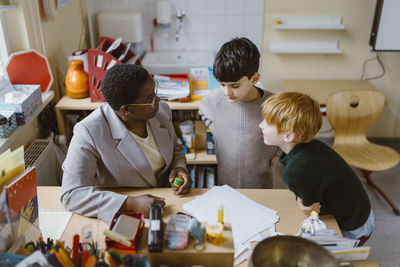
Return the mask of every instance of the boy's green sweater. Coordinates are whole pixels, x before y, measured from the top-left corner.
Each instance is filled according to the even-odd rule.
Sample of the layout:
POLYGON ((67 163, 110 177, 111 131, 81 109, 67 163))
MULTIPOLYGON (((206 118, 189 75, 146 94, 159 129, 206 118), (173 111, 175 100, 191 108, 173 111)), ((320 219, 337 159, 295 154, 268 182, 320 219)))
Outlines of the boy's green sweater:
POLYGON ((299 143, 287 154, 283 153, 278 160, 285 166, 282 176, 284 181, 292 192, 298 197, 302 198, 305 206, 308 206, 315 202, 321 203, 321 215, 328 214, 333 214, 337 221, 341 230, 349 231, 357 229, 365 223, 370 213, 371 207, 368 196, 357 176, 348 164, 331 148, 327 145, 315 139, 308 143, 299 143))

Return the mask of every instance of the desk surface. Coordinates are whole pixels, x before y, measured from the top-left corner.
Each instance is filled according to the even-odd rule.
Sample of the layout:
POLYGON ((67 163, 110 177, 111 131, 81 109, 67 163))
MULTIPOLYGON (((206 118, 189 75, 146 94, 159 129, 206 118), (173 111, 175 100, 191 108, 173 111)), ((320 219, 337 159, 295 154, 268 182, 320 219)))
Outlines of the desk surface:
MULTIPOLYGON (((237 190, 247 196, 254 201, 273 209, 277 210, 280 219, 276 226, 276 231, 288 234, 296 234, 299 226, 306 216, 298 209, 294 196, 289 190, 281 189, 239 189, 237 190)), ((148 189, 113 189, 113 191, 130 195, 134 195, 151 194, 156 196, 165 197, 166 201, 166 206, 164 210, 164 221, 169 215, 174 214, 179 211, 184 211, 182 207, 183 204, 192 200, 197 195, 205 193, 208 189, 192 189, 187 195, 181 196, 174 196, 169 188, 150 188, 148 189)), ((95 238, 98 230, 99 240, 104 248, 104 237, 103 232, 107 225, 101 221, 97 229, 97 219, 84 217, 74 213, 61 239, 65 241, 69 247, 72 243, 72 238, 75 233, 80 233, 80 229, 88 224, 92 224, 94 232, 95 238)), ((38 200, 40 208, 64 209, 60 202, 61 191, 61 187, 48 187, 38 186, 38 200)), ((334 217, 329 215, 320 217, 326 223, 328 228, 333 228, 337 233, 341 233, 334 217)), ((147 251, 147 247, 143 247, 146 242, 140 242, 139 251, 147 251)), ((224 252, 225 248, 217 248, 216 253, 224 252)), ((359 265, 362 266, 378 266, 376 265, 359 265)), ((239 266, 247 266, 247 264, 242 264, 239 266)), ((146 219, 146 227, 148 223, 146 219)))
POLYGON ((294 91, 303 93, 307 94, 311 96, 318 101, 320 105, 326 105, 327 99, 329 95, 334 92, 343 90, 364 89, 368 89, 377 90, 369 81, 365 80, 283 80, 282 82, 285 91, 294 91))

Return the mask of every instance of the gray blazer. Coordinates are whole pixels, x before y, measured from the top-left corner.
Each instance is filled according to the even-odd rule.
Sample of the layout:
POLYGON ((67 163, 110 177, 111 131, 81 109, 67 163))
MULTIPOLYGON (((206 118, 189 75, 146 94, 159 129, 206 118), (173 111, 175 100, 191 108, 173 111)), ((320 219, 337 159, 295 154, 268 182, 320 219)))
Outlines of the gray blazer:
POLYGON ((172 123, 172 117, 170 109, 167 103, 161 101, 156 116, 148 120, 148 122, 159 150, 164 159, 166 166, 155 176, 150 165, 133 137, 111 107, 106 103, 102 105, 74 127, 74 134, 69 146, 68 152, 62 167, 63 171, 62 191, 61 202, 66 209, 86 216, 93 217, 97 216, 109 224, 128 196, 112 192, 100 190, 99 187, 160 187, 168 184, 168 177, 171 169, 178 167, 186 168, 186 159, 181 145, 177 145, 177 138, 172 123))

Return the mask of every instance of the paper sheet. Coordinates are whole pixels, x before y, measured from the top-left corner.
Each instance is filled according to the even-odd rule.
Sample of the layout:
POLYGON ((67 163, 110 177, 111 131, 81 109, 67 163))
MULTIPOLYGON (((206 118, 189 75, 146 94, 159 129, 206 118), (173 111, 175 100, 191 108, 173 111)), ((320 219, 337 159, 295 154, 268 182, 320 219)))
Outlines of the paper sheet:
POLYGON ((234 242, 240 244, 248 242, 248 240, 257 234, 273 226, 279 219, 276 211, 261 205, 251 200, 242 194, 228 186, 224 185, 225 186, 216 186, 211 189, 201 196, 196 197, 195 199, 183 205, 184 209, 192 214, 201 221, 207 222, 214 225, 217 221, 217 217, 219 204, 224 204, 224 221, 232 223, 232 230, 234 238, 234 242))
POLYGON ((275 231, 275 224, 280 219, 276 211, 255 202, 227 185, 222 186, 215 186, 204 194, 183 205, 183 208, 194 215, 198 220, 212 224, 217 222, 218 209, 221 203, 224 207, 224 221, 232 224, 232 231, 235 249, 235 263, 240 262, 249 255, 250 245, 250 241, 260 241, 269 236, 275 231))
POLYGON ((73 213, 71 212, 59 209, 39 209, 39 227, 41 230, 44 240, 47 240, 48 237, 59 241, 73 213))

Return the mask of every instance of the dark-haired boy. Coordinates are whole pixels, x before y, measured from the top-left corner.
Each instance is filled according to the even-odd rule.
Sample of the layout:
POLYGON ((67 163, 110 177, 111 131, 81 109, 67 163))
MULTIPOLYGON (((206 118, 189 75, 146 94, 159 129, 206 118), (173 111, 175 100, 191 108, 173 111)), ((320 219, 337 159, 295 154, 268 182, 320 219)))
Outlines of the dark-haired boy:
POLYGON ((272 160, 278 150, 277 146, 265 146, 258 125, 261 118, 261 104, 272 94, 254 85, 261 79, 258 72, 259 66, 260 54, 256 46, 248 38, 236 38, 222 45, 216 56, 213 67, 213 74, 222 86, 203 98, 199 107, 199 112, 206 124, 213 133, 216 143, 218 170, 218 184, 226 184, 235 188, 272 188, 273 180, 273 165, 272 160))

